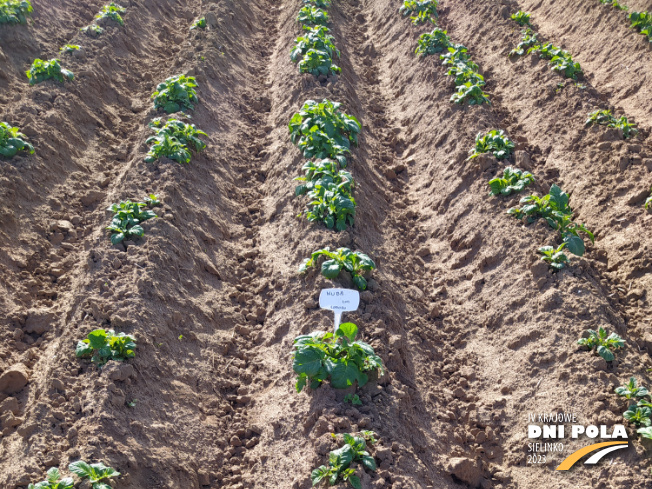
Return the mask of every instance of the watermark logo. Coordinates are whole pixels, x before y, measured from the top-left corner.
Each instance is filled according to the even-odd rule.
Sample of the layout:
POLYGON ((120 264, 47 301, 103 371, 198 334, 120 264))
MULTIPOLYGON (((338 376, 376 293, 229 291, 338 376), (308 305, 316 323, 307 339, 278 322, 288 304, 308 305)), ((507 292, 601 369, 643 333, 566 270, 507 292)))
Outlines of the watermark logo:
POLYGON ((629 444, 627 433, 623 425, 617 424, 612 427, 603 425, 579 424, 576 413, 563 413, 535 414, 529 413, 528 418, 528 440, 551 440, 549 441, 533 441, 528 443, 527 464, 546 464, 549 453, 563 453, 565 448, 564 441, 584 439, 593 440, 597 438, 610 441, 603 441, 580 448, 569 455, 557 466, 556 470, 567 471, 588 454, 593 454, 584 461, 584 465, 595 465, 605 456, 615 451, 627 448, 629 444))

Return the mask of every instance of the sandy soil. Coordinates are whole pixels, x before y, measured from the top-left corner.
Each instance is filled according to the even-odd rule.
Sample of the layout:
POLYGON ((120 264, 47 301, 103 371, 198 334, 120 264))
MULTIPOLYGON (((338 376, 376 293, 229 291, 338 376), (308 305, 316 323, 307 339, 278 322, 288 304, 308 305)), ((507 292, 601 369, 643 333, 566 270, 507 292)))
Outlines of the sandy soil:
POLYGON ((454 88, 437 58, 417 59, 413 53, 418 35, 432 28, 413 25, 398 14, 399 0, 333 0, 331 28, 341 53, 342 74, 336 82, 321 83, 309 75, 299 75, 288 54, 300 29, 294 20, 301 0, 249 1, 130 0, 123 27, 107 24, 104 35, 94 40, 79 33, 101 7, 103 1, 34 0, 33 23, 0 29, 0 119, 24 129, 37 153, 0 162, 0 376, 14 368, 24 369, 29 381, 19 392, 0 392, 0 487, 18 489, 43 479, 46 470, 81 458, 111 464, 123 473, 114 488, 310 488, 310 470, 326 462, 332 435, 371 428, 379 435, 376 474, 363 474, 363 488, 648 488, 649 452, 640 441, 597 466, 554 472, 563 457, 557 453, 541 466, 527 465, 527 413, 576 412, 582 422, 615 425, 627 407, 612 391, 633 375, 650 387, 651 214, 642 209, 652 183, 651 44, 629 28, 623 16, 594 0, 523 1, 451 0, 441 2, 439 23, 455 41, 465 44, 486 78, 492 106, 453 106, 449 101, 454 88), (297 275, 299 261, 321 246, 346 246, 367 252, 379 266, 357 312, 347 315, 383 359, 389 373, 359 390, 362 407, 343 404, 344 394, 327 386, 297 395, 291 366, 292 340, 299 334, 330 327, 332 318, 316 304, 320 288, 334 285, 316 273, 297 275), (358 204, 355 227, 339 234, 297 218, 306 200, 294 197, 294 181, 305 161, 289 140, 287 122, 307 99, 335 99, 362 122, 361 142, 350 157, 358 204), (555 276, 537 259, 536 249, 559 238, 544 222, 525 226, 505 213, 520 197, 489 198, 486 183, 510 163, 532 171, 538 181, 532 190, 543 195, 554 182, 568 192, 578 219, 596 233, 596 243, 555 276), (157 114, 149 98, 158 82, 180 72, 198 77, 200 102, 192 114, 194 124, 208 133, 209 147, 185 167, 170 161, 145 164, 147 124, 157 114), (570 51, 586 72, 579 84, 565 81, 535 55, 512 60, 506 55, 520 40, 520 30, 508 15, 520 8, 529 11, 540 36, 570 51), (165 203, 137 246, 111 247, 106 231, 109 204, 154 192, 165 203), (76 341, 100 326, 136 335, 138 356, 126 366, 110 365, 101 371, 74 356, 76 341), (84 46, 81 56, 61 56, 76 77, 73 83, 28 85, 24 73, 35 57, 51 58, 68 41, 84 46), (479 130, 503 128, 518 145, 509 161, 466 160, 479 130), (627 344, 611 364, 576 347, 584 330, 602 326, 621 335, 627 344), (613 131, 583 126, 588 112, 607 107, 636 121, 641 132, 625 142, 613 131), (212 28, 190 33, 191 22, 205 14, 212 28))

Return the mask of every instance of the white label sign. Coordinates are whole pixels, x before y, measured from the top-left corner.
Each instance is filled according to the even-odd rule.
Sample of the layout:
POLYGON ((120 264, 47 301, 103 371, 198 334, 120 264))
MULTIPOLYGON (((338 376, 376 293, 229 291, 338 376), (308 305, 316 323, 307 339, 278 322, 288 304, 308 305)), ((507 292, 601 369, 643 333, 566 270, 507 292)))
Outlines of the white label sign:
POLYGON ((360 295, 358 291, 350 289, 322 289, 319 302, 321 308, 332 310, 339 313, 349 311, 354 311, 358 309, 360 299, 360 295))

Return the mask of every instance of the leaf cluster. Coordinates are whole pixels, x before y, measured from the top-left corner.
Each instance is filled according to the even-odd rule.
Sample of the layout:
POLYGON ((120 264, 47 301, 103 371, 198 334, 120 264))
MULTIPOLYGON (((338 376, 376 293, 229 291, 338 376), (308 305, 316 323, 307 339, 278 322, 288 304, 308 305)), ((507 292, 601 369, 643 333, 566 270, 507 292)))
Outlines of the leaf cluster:
POLYGON ((577 79, 577 76, 583 73, 582 69, 579 63, 575 62, 569 52, 561 48, 554 46, 551 42, 542 46, 534 46, 530 48, 528 52, 538 51, 541 57, 550 61, 548 62, 552 65, 552 69, 561 73, 567 78, 577 79))
POLYGON ((321 102, 310 100, 306 101, 301 110, 292 117, 289 124, 289 129, 292 142, 300 149, 306 158, 330 158, 336 160, 342 167, 346 167, 346 156, 350 151, 351 144, 357 144, 358 136, 361 126, 356 118, 340 111, 341 104, 325 99, 321 102))
POLYGON ((329 461, 327 466, 323 465, 313 470, 311 474, 312 485, 315 486, 325 480, 329 487, 337 484, 340 480, 347 482, 355 489, 361 489, 361 482, 359 477, 355 473, 355 469, 351 468, 351 464, 355 462, 360 463, 366 470, 375 471, 377 467, 375 460, 367 450, 367 442, 364 436, 354 436, 350 434, 343 434, 344 445, 340 448, 329 453, 329 461))
POLYGON ((631 27, 637 30, 641 34, 647 36, 651 43, 652 41, 652 14, 647 11, 641 12, 636 12, 634 11, 628 15, 628 19, 629 19, 631 23, 631 27))
POLYGON ((340 53, 334 45, 334 39, 327 27, 319 25, 314 27, 304 26, 305 34, 296 39, 295 44, 291 51, 290 57, 293 62, 298 62, 298 66, 301 73, 310 73, 316 76, 322 75, 339 74, 342 69, 333 62, 334 55, 340 57, 340 53))
POLYGON ((121 475, 118 471, 101 463, 97 463, 89 464, 80 460, 69 465, 69 470, 84 481, 88 481, 91 485, 91 489, 111 489, 110 480, 121 475))
POLYGON ((142 210, 148 207, 147 203, 128 201, 110 205, 107 211, 115 213, 112 219, 111 225, 106 228, 111 234, 111 240, 112 244, 116 244, 120 242, 138 237, 142 237, 144 233, 141 223, 157 216, 152 210, 142 210))
POLYGON ((81 48, 79 45, 67 44, 60 48, 60 52, 63 54, 71 54, 75 52, 75 51, 79 51, 81 48))
POLYGON ((360 290, 365 290, 367 286, 367 281, 363 275, 365 272, 374 270, 376 267, 372 259, 367 255, 359 251, 352 252, 349 248, 342 247, 332 251, 328 247, 312 252, 311 257, 303 260, 299 269, 300 273, 306 272, 308 268, 315 266, 319 258, 323 256, 327 258, 321 265, 321 272, 323 276, 329 279, 335 279, 343 269, 352 274, 353 282, 360 290))
POLYGON ((509 52, 509 56, 524 55, 526 52, 529 53, 531 49, 538 45, 537 33, 536 33, 529 28, 523 31, 523 36, 521 41, 516 48, 509 52))
POLYGON ((585 251, 585 245, 580 233, 586 234, 593 243, 594 235, 582 224, 574 223, 572 210, 568 204, 570 197, 555 184, 550 188, 550 193, 542 197, 531 195, 520 200, 521 207, 510 208, 507 213, 518 219, 526 217, 529 224, 539 218, 543 218, 554 229, 560 231, 562 240, 570 252, 581 257, 585 251))
POLYGON ((485 84, 484 78, 478 71, 479 67, 471 59, 466 47, 460 44, 453 44, 447 47, 448 52, 440 55, 444 65, 448 67, 447 75, 454 77, 457 91, 451 98, 452 102, 462 104, 467 101, 470 105, 480 105, 484 103, 490 103, 489 99, 482 89, 485 84))
POLYGON ((10 159, 20 151, 26 151, 32 155, 35 151, 33 146, 25 140, 26 136, 20 132, 18 128, 12 126, 5 122, 0 122, 0 155, 10 159))
POLYGON ((420 36, 418 40, 418 44, 415 52, 417 55, 424 56, 440 53, 445 50, 451 45, 451 41, 447 34, 447 31, 435 27, 431 33, 425 33, 420 36))
POLYGON ((646 199, 645 206, 646 211, 652 203, 652 188, 651 190, 651 195, 646 199))
POLYGON ((403 6, 398 11, 404 16, 410 15, 413 24, 418 24, 426 22, 431 22, 434 24, 438 18, 438 14, 437 9, 439 5, 437 0, 404 0, 403 6))
POLYGON ((327 11, 307 3, 299 12, 297 19, 298 22, 307 26, 315 26, 319 25, 326 26, 329 22, 329 15, 327 11))
POLYGON ((198 136, 207 136, 206 133, 196 128, 195 124, 189 124, 173 118, 168 119, 163 125, 161 118, 155 118, 150 122, 149 127, 156 133, 146 140, 146 144, 151 145, 150 149, 145 158, 145 162, 151 163, 162 157, 166 157, 180 163, 189 163, 191 160, 191 148, 198 152, 206 148, 207 145, 198 136))
POLYGON ((93 37, 97 37, 103 33, 104 29, 100 26, 95 24, 91 24, 80 29, 81 32, 88 35, 93 37))
POLYGON ((74 481, 72 477, 61 478, 61 474, 58 468, 52 467, 47 471, 47 475, 46 480, 42 481, 35 484, 29 484, 27 489, 73 489, 74 485, 74 481))
POLYGON ((109 360, 122 361, 135 357, 136 342, 134 336, 123 333, 116 333, 112 330, 97 329, 88 334, 87 338, 79 341, 76 347, 76 356, 79 358, 91 357, 91 361, 99 367, 105 365, 109 360))
POLYGON ((317 389, 323 381, 329 380, 333 388, 343 389, 353 386, 357 382, 358 387, 364 386, 369 381, 367 372, 378 371, 382 376, 383 370, 382 361, 370 345, 364 342, 355 340, 359 328, 353 323, 342 323, 335 333, 319 331, 297 337, 294 341, 293 371, 298 375, 295 387, 298 393, 310 382, 311 389, 317 389))
POLYGON ((171 76, 158 85, 151 97, 154 101, 154 105, 156 109, 162 109, 169 114, 182 110, 189 109, 194 109, 194 104, 199 102, 195 89, 197 85, 195 77, 183 75, 171 76))
POLYGON ((190 30, 202 29, 206 29, 207 25, 207 23, 205 17, 202 17, 194 21, 190 28, 190 30))
POLYGON ((531 173, 518 169, 510 167, 506 167, 503 171, 503 177, 498 177, 493 179, 488 182, 490 189, 490 195, 509 195, 513 192, 517 193, 522 191, 527 186, 535 182, 533 175, 531 173))
POLYGON ((124 20, 120 14, 126 12, 126 8, 120 6, 113 2, 108 3, 110 4, 105 5, 101 8, 99 13, 94 18, 99 20, 106 19, 110 19, 116 22, 122 26, 124 26, 124 20))
POLYGON ((471 152, 470 159, 474 159, 481 154, 487 153, 491 153, 499 160, 507 158, 511 155, 515 147, 514 143, 507 137, 503 130, 491 130, 485 134, 478 133, 475 140, 475 148, 471 152))
POLYGON ((558 271, 564 268, 567 263, 569 263, 569 260, 566 254, 562 251, 566 244, 567 243, 563 243, 555 249, 553 246, 546 246, 540 247, 537 251, 543 255, 540 259, 545 262, 549 264, 553 271, 558 271))
POLYGON ((524 12, 520 10, 515 13, 511 15, 511 19, 515 21, 517 23, 522 26, 530 26, 530 14, 524 12))
POLYGON ((53 79, 60 82, 71 81, 75 78, 72 72, 61 67, 60 60, 55 58, 47 61, 39 59, 35 59, 30 70, 26 71, 26 74, 29 80, 30 85, 34 85, 41 82, 49 79, 53 79))
POLYGON ((599 0, 601 4, 609 5, 613 8, 624 11, 628 10, 628 7, 622 4, 617 0, 599 0))
POLYGON ((617 118, 612 114, 611 110, 597 110, 590 113, 586 122, 585 125, 589 126, 593 124, 603 125, 612 128, 622 129, 623 133, 623 137, 626 139, 635 136, 638 132, 635 123, 630 123, 625 115, 617 118))
POLYGON ((0 0, 0 24, 26 24, 28 15, 33 12, 33 8, 29 0, 0 0))
POLYGON ((623 347, 625 346, 623 339, 615 333, 608 335, 605 329, 601 327, 597 331, 590 329, 586 332, 590 335, 586 338, 582 338, 577 341, 579 345, 588 347, 591 350, 595 350, 605 361, 610 362, 614 360, 613 350, 623 347))

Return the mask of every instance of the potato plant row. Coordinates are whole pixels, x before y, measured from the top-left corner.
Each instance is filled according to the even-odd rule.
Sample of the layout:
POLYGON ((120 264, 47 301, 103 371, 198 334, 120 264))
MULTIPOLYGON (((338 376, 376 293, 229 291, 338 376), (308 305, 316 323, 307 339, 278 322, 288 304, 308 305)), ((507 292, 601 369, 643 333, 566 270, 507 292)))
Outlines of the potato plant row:
POLYGON ((648 11, 637 12, 637 11, 628 12, 629 8, 617 0, 597 0, 602 4, 610 6, 614 10, 621 11, 625 13, 627 19, 630 23, 630 27, 634 29, 642 35, 646 36, 648 40, 652 43, 652 14, 648 11))

